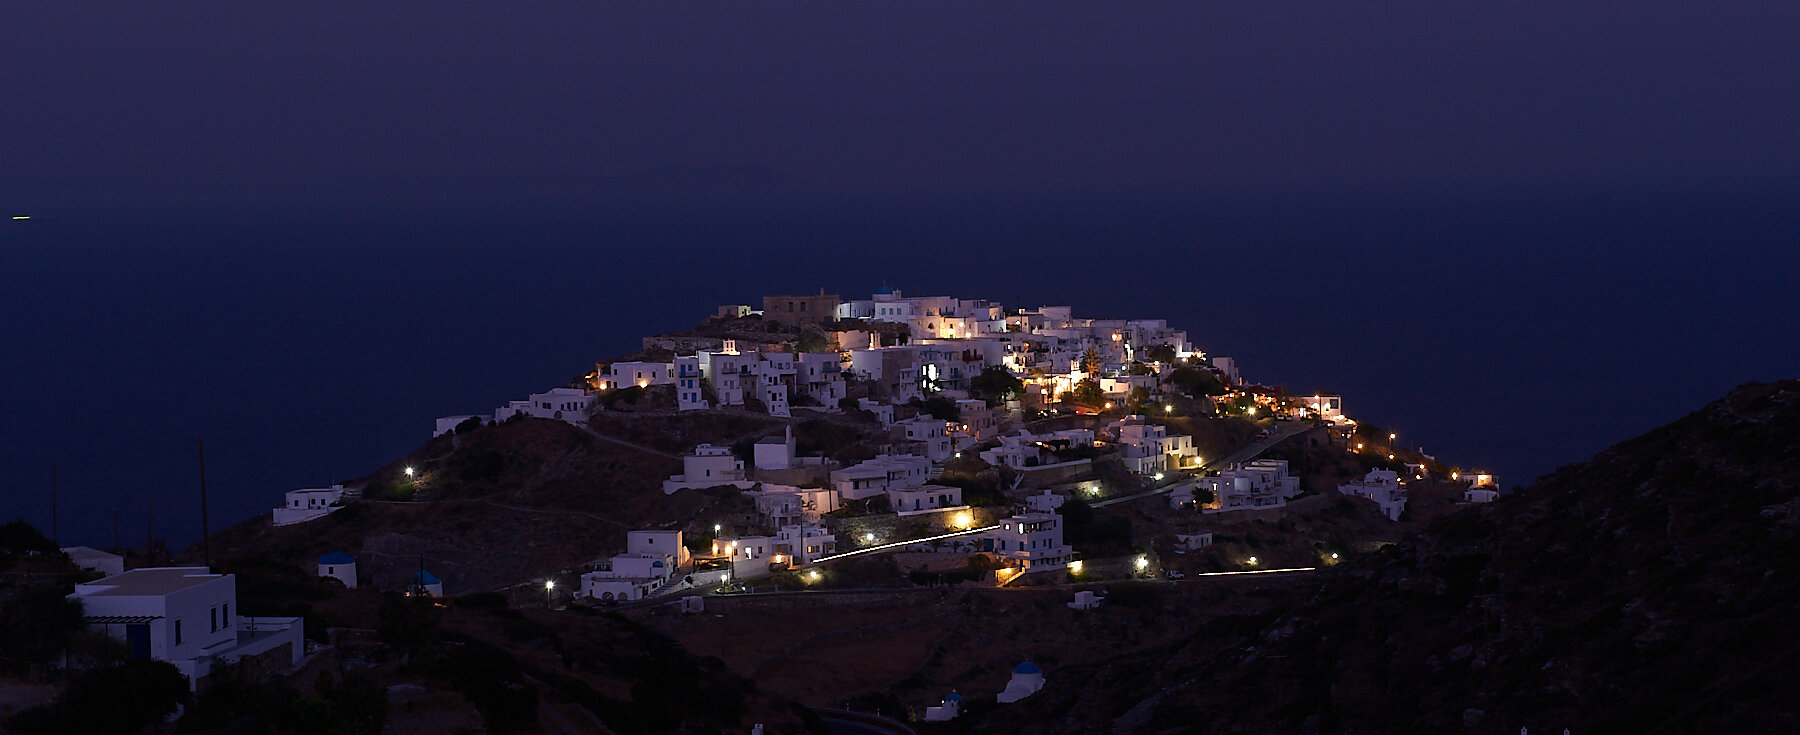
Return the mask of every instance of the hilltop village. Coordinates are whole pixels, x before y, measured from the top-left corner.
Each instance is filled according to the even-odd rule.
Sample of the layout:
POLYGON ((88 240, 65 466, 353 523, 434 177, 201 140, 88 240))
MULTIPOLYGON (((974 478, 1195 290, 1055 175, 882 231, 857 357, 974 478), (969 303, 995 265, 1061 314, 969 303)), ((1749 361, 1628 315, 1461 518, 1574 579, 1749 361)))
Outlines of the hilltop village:
MULTIPOLYGON (((1164 320, 1079 318, 1071 307, 1006 308, 990 300, 911 296, 884 287, 865 300, 826 294, 765 296, 759 305, 727 305, 689 331, 643 337, 642 350, 596 364, 591 372, 483 413, 441 417, 425 447, 359 481, 288 492, 281 508, 211 540, 223 556, 303 562, 306 573, 346 591, 373 587, 419 600, 544 610, 550 616, 603 612, 649 626, 810 707, 855 699, 859 692, 895 690, 871 706, 921 723, 954 719, 965 705, 957 686, 986 687, 981 702, 996 706, 1025 700, 1059 674, 1042 653, 1059 634, 1041 627, 1026 646, 976 645, 986 656, 962 673, 921 682, 910 668, 862 681, 782 661, 807 638, 765 655, 746 643, 847 624, 883 624, 885 597, 849 611, 843 596, 901 590, 1037 590, 1077 617, 1135 605, 1129 584, 1168 584, 1212 578, 1303 575, 1377 549, 1452 507, 1495 501, 1498 481, 1401 446, 1397 433, 1358 423, 1335 392, 1290 391, 1246 380, 1232 357, 1209 355, 1164 320), (742 605, 777 605, 774 616, 740 614, 742 605)), ((240 604, 235 576, 200 565, 127 566, 119 555, 73 548, 69 558, 101 575, 69 597, 88 604, 87 625, 128 642, 136 654, 173 662, 196 691, 221 664, 252 659, 264 671, 301 670, 321 651, 357 651, 361 625, 305 618, 312 605, 240 604)))

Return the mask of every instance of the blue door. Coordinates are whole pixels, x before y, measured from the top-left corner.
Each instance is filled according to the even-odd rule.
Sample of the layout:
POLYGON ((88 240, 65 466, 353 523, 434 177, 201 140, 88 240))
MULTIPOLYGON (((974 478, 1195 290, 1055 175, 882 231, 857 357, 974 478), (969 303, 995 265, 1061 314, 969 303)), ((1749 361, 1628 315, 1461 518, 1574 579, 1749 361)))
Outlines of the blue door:
POLYGON ((126 638, 132 658, 148 658, 150 654, 150 632, 148 624, 138 623, 126 624, 126 638))

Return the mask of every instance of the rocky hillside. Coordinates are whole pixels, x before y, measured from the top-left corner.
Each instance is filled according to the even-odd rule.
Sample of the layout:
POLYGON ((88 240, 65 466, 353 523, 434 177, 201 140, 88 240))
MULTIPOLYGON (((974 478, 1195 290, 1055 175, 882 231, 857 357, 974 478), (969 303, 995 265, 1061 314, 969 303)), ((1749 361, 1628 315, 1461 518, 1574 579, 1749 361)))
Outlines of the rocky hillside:
MULTIPOLYGON (((675 527, 715 503, 716 497, 692 489, 664 496, 659 481, 680 471, 680 463, 658 453, 620 444, 557 421, 523 420, 438 438, 362 480, 366 499, 321 519, 273 529, 267 516, 258 517, 213 536, 215 558, 266 557, 303 565, 324 552, 343 551, 358 557, 362 574, 384 588, 394 589, 422 563, 455 594, 487 590, 554 572, 623 548, 625 532, 633 528, 675 527), (414 467, 415 477, 409 482, 404 468, 414 467)), ((183 553, 197 560, 197 547, 183 553)))
POLYGON ((1794 631, 1794 612, 1800 608, 1800 381, 1748 385, 1688 416, 1546 477, 1516 495, 1443 518, 1399 545, 1322 575, 1308 602, 1265 619, 1200 630, 1173 651, 1122 658, 1092 670, 1055 675, 1032 709, 976 724, 979 731, 1170 733, 1177 732, 1445 733, 1594 732, 1800 732, 1800 634, 1794 631))

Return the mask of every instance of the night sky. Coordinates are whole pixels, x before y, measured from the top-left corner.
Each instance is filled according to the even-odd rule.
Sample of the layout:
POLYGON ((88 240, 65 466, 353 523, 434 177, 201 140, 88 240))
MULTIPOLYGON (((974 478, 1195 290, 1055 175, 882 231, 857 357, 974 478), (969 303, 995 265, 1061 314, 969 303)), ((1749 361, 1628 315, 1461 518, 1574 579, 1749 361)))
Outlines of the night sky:
MULTIPOLYGON (((193 440, 206 436, 215 528, 268 509, 283 491, 355 478, 419 446, 436 416, 478 412, 568 380, 653 333, 689 326, 722 304, 821 288, 860 298, 884 282, 912 293, 1072 305, 1081 317, 1166 318, 1209 352, 1237 357, 1249 377, 1302 390, 1341 390, 1350 415, 1394 428, 1448 463, 1497 470, 1508 487, 1677 417, 1741 382, 1800 376, 1800 5, 1633 3, 1148 3, 645 4, 299 3, 17 4, 0 21, 0 215, 34 218, 0 223, 0 522, 17 515, 47 527, 50 455, 62 466, 65 542, 110 545, 109 505, 121 506, 127 544, 142 538, 141 505, 197 506, 193 440)), ((172 511, 157 534, 196 541, 198 520, 172 511)))
POLYGON ((498 190, 583 193, 647 175, 673 190, 746 180, 818 191, 889 194, 1213 190, 1468 185, 1494 182, 1692 180, 1792 174, 1800 157, 1800 9, 1791 3, 1700 3, 1655 0, 1599 3, 895 3, 889 4, 535 3, 522 7, 469 3, 110 4, 30 3, 8 8, 0 39, 0 196, 41 207, 100 197, 217 199, 489 195, 498 190))

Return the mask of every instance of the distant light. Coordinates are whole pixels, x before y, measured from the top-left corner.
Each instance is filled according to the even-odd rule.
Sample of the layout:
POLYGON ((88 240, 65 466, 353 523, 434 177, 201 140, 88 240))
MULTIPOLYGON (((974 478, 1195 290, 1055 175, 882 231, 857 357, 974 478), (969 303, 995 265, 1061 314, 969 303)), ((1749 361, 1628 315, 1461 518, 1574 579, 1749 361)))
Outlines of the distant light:
POLYGON ((1141 571, 1145 569, 1149 566, 1149 562, 1146 556, 1140 555, 1135 559, 1134 564, 1136 568, 1141 571))
POLYGON ((1258 557, 1254 556, 1248 557, 1248 563, 1253 565, 1258 563, 1258 557))
POLYGON ((808 578, 811 580, 816 581, 820 578, 820 574, 817 570, 813 570, 808 573, 808 578))
POLYGON ((554 590, 556 584, 554 580, 545 580, 544 586, 547 591, 554 590))
POLYGON ((1172 413, 1174 410, 1174 406, 1171 404, 1165 404, 1165 412, 1172 413))
POLYGON ((1334 552, 1330 554, 1330 558, 1334 560, 1336 560, 1339 558, 1339 554, 1334 552))
POLYGON ((1107 402, 1104 404, 1104 408, 1109 410, 1112 409, 1113 405, 1111 402, 1107 402))
POLYGON ((715 533, 719 532, 722 528, 721 524, 714 524, 712 528, 715 533))
POLYGON ((1248 408, 1248 415, 1252 416, 1256 415, 1257 409, 1253 406, 1248 408))
POLYGON ((415 476, 415 470, 412 466, 407 466, 404 470, 405 475, 409 478, 415 476))
POLYGON ((873 542, 875 539, 875 535, 872 533, 864 533, 864 542, 873 542))
POLYGON ((1394 433, 1390 433, 1390 441, 1396 440, 1397 436, 1398 435, 1394 433))
POLYGON ((1159 481, 1164 478, 1164 473, 1158 472, 1153 475, 1153 479, 1159 481))
POLYGON ((1080 573, 1084 565, 1082 560, 1073 560, 1068 563, 1068 568, 1071 573, 1080 573))
POLYGON ((958 458, 962 458, 963 456, 963 452, 959 451, 955 453, 955 457, 958 458))
POLYGON ((1397 457, 1393 454, 1391 452, 1388 456, 1389 460, 1393 460, 1397 457))
POLYGON ((32 219, 30 216, 13 216, 11 220, 19 221, 32 219))

